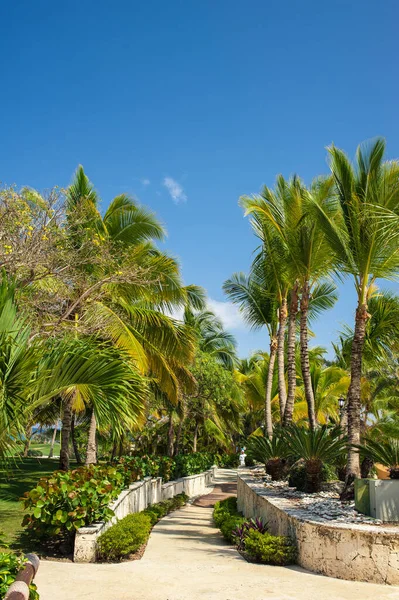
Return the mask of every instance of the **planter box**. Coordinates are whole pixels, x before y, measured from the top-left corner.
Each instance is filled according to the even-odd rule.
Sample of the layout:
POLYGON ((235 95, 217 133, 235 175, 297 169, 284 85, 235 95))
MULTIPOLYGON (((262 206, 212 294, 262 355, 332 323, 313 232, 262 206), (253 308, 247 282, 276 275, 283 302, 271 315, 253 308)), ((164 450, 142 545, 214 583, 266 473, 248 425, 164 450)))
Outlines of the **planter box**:
POLYGON ((375 518, 387 522, 399 522, 399 480, 369 480, 370 506, 370 515, 375 518))
POLYGON ((359 479, 355 481, 355 506, 358 511, 362 513, 385 522, 399 522, 399 480, 391 480, 359 479))

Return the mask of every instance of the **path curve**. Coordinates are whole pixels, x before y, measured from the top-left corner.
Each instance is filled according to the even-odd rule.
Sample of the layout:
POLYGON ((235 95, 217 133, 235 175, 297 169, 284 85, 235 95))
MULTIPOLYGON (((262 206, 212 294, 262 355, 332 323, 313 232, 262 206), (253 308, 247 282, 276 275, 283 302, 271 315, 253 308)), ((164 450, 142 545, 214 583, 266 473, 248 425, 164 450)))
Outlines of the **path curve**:
POLYGON ((141 560, 116 564, 80 564, 50 561, 42 561, 36 580, 41 600, 141 600, 329 600, 376 600, 399 600, 399 588, 366 583, 351 582, 334 579, 310 573, 299 567, 275 567, 248 563, 231 547, 225 543, 212 521, 212 506, 215 500, 234 493, 236 476, 233 471, 219 470, 216 485, 212 493, 162 519, 153 529, 144 555, 141 560))

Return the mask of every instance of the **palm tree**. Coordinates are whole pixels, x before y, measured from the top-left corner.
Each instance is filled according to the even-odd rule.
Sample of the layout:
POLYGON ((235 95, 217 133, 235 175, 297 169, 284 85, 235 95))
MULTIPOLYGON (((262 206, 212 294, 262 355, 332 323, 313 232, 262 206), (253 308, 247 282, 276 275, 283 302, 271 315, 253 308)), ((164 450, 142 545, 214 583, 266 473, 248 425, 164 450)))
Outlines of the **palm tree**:
POLYGON ((270 341, 270 350, 269 355, 267 377, 264 400, 265 424, 267 435, 271 438, 273 434, 273 428, 271 404, 273 379, 274 370, 277 347, 277 302, 272 290, 267 288, 268 281, 262 281, 258 274, 262 275, 265 270, 257 268, 248 278, 242 273, 236 273, 228 280, 224 283, 223 288, 228 297, 232 300, 233 303, 238 304, 245 320, 252 329, 260 329, 264 327, 267 329, 270 341))
MULTIPOLYGON (((300 340, 301 368, 308 409, 309 422, 312 429, 316 426, 314 399, 310 375, 308 340, 308 319, 310 302, 315 287, 331 270, 333 263, 327 242, 308 210, 309 200, 308 195, 312 197, 312 202, 323 204, 330 198, 333 178, 316 180, 308 191, 296 175, 287 182, 281 175, 277 179, 275 193, 265 187, 260 197, 244 202, 248 212, 258 215, 266 230, 273 229, 273 235, 277 236, 284 251, 286 277, 290 282, 290 302, 288 340, 288 394, 283 421, 287 423, 291 423, 294 405, 296 380, 295 357, 296 317, 298 309, 298 297, 300 301, 300 340)), ((333 295, 325 296, 325 303, 333 304, 333 295)))
POLYGON ((385 141, 380 138, 357 148, 356 162, 353 166, 344 152, 334 146, 330 146, 331 170, 334 178, 336 195, 324 204, 313 201, 314 213, 335 257, 338 271, 353 277, 357 296, 357 305, 353 340, 351 350, 351 381, 348 393, 347 402, 349 449, 347 467, 347 484, 360 475, 359 453, 357 447, 360 441, 360 420, 362 359, 367 323, 370 317, 368 304, 376 278, 385 278, 389 279, 397 277, 399 265, 399 251, 397 242, 399 199, 399 163, 395 161, 384 162, 385 141), (390 223, 387 214, 394 217, 390 223))

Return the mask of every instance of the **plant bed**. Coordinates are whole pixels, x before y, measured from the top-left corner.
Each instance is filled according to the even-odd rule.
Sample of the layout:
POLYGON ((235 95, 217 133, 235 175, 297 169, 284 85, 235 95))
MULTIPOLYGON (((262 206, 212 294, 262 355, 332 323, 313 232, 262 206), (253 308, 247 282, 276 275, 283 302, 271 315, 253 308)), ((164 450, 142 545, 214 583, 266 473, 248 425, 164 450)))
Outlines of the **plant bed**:
POLYGON ((268 532, 268 525, 260 519, 246 519, 237 509, 237 497, 231 497, 216 503, 213 514, 215 523, 219 528, 226 541, 235 545, 239 553, 249 562, 282 566, 296 563, 297 554, 296 547, 290 538, 286 536, 274 536, 268 532))
POLYGON ((143 556, 148 539, 152 529, 157 522, 168 514, 180 508, 186 504, 188 498, 184 493, 178 495, 171 499, 150 506, 146 509, 138 513, 131 514, 120 520, 101 535, 98 540, 98 556, 99 562, 120 562, 123 560, 135 560, 139 559, 143 556))

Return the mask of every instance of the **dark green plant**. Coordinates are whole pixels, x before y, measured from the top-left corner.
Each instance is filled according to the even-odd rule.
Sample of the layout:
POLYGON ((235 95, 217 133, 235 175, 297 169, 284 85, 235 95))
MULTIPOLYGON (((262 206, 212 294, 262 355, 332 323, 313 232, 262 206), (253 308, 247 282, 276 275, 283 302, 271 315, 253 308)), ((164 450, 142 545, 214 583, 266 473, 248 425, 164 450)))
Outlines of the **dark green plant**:
MULTIPOLYGON (((26 558, 20 555, 8 552, 2 552, 0 555, 0 598, 4 598, 5 595, 9 587, 15 580, 18 573, 24 566, 26 562, 26 558)), ((29 587, 30 592, 29 596, 29 600, 39 600, 36 584, 32 583, 29 587)))
POLYGON ((330 428, 323 426, 314 430, 306 429, 302 427, 292 426, 286 429, 285 438, 288 451, 291 456, 296 459, 302 458, 305 462, 306 474, 305 492, 314 493, 320 491, 322 467, 323 463, 332 464, 347 451, 347 442, 340 429, 336 427, 330 428))
POLYGON ((374 439, 366 437, 362 445, 356 447, 367 457, 371 458, 374 463, 379 463, 389 468, 390 476, 391 479, 399 479, 399 439, 388 438, 374 439))
POLYGON ((268 437, 254 435, 249 438, 247 448, 247 456, 256 461, 261 462, 265 465, 266 471, 274 481, 282 479, 286 475, 287 457, 287 446, 284 438, 281 432, 276 431, 270 440, 268 437))
POLYGON ((113 561, 120 560, 124 557, 135 552, 147 541, 152 525, 150 516, 142 512, 129 515, 119 521, 100 536, 98 540, 98 555, 101 560, 113 561))
POLYGON ((283 536, 274 536, 268 533, 263 533, 254 529, 249 531, 248 535, 245 540, 245 552, 253 559, 262 563, 274 565, 286 565, 296 563, 297 551, 290 538, 283 536))
POLYGON ((236 533, 235 535, 236 530, 246 522, 246 518, 241 515, 229 515, 228 517, 224 518, 220 526, 220 530, 224 538, 230 543, 235 543, 236 533))
POLYGON ((109 507, 110 502, 116 498, 125 486, 125 474, 115 467, 90 465, 89 467, 83 467, 66 472, 57 471, 50 477, 40 479, 38 485, 29 492, 25 493, 24 508, 28 511, 23 520, 22 525, 41 538, 51 537, 73 532, 83 526, 98 521, 107 521, 115 514, 109 507))
POLYGON ((237 509, 237 498, 232 496, 227 498, 224 500, 216 502, 214 508, 213 514, 213 518, 217 527, 220 527, 224 520, 231 516, 239 516, 240 514, 237 509))

